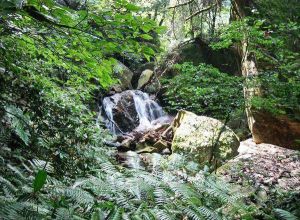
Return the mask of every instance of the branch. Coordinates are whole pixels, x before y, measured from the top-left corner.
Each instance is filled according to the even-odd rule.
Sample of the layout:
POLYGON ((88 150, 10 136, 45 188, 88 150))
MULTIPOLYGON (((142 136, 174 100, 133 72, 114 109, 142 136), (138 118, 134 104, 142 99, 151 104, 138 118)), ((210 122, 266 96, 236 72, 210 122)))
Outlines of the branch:
POLYGON ((178 5, 168 7, 168 9, 172 9, 183 6, 193 3, 195 0, 189 0, 188 2, 177 4, 178 5))
POLYGON ((215 3, 211 5, 198 11, 191 15, 187 18, 186 17, 186 21, 187 21, 200 14, 211 9, 217 5, 217 3, 215 3))

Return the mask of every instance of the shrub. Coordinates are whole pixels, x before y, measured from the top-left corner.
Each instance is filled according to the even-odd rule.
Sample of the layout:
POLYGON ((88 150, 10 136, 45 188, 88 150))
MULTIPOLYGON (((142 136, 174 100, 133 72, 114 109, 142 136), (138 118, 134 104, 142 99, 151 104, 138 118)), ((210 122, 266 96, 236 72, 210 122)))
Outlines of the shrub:
POLYGON ((164 78, 162 82, 166 89, 164 96, 164 100, 166 104, 166 109, 171 112, 175 112, 179 109, 183 109, 188 110, 200 115, 205 115, 217 118, 218 119, 224 119, 234 110, 243 106, 243 96, 242 79, 238 77, 229 75, 221 72, 217 69, 209 65, 201 64, 199 66, 195 66, 190 63, 184 63, 182 64, 177 64, 173 67, 179 72, 172 79, 164 78))

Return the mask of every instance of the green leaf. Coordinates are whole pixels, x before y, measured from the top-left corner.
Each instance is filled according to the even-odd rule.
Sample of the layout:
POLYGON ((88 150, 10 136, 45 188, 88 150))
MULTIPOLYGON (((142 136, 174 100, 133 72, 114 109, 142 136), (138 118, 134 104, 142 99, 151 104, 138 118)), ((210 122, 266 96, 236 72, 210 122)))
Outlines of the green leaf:
POLYGON ((154 26, 150 24, 144 24, 141 28, 143 31, 147 33, 154 28, 154 26))
POLYGON ((129 3, 125 5, 125 8, 131 11, 139 11, 140 9, 141 8, 133 4, 129 3))
POLYGON ((165 26, 160 26, 156 28, 156 32, 159 34, 163 34, 167 31, 167 27, 165 26))
POLYGON ((147 34, 142 34, 141 37, 146 40, 152 40, 153 38, 153 37, 147 34))
POLYGON ((47 175, 46 171, 44 170, 39 170, 36 176, 35 177, 33 184, 33 186, 34 192, 38 192, 44 185, 46 181, 47 175))

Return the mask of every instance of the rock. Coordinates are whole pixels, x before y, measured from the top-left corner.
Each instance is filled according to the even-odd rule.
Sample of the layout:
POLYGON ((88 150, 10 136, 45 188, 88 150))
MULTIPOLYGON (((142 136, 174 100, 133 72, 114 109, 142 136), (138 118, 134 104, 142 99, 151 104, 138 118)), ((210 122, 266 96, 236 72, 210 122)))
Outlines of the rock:
POLYGON ((158 153, 159 151, 154 147, 149 146, 147 147, 146 147, 135 152, 139 153, 137 154, 146 153, 158 153))
POLYGON ((251 138, 251 133, 249 129, 248 124, 246 113, 241 111, 236 111, 238 112, 234 112, 230 118, 227 124, 227 126, 231 128, 239 138, 240 142, 241 141, 248 139, 250 136, 251 138))
POLYGON ((156 72, 160 75, 164 72, 163 75, 170 77, 174 76, 176 73, 172 67, 172 65, 178 63, 191 62, 195 65, 198 65, 202 63, 208 64, 219 69, 221 72, 225 72, 234 75, 241 75, 240 66, 241 62, 237 51, 234 47, 217 50, 213 50, 209 45, 209 42, 199 38, 194 39, 196 40, 189 41, 179 45, 171 50, 166 56, 162 58, 160 63, 156 72))
POLYGON ((164 123, 165 119, 165 114, 161 106, 147 94, 141 91, 137 90, 128 90, 116 94, 112 96, 105 97, 102 102, 102 115, 107 127, 115 134, 125 133, 130 132, 134 130, 140 132, 145 132, 155 127, 160 123, 164 123))
POLYGON ((154 148, 158 150, 158 152, 162 152, 164 149, 168 148, 169 145, 167 141, 162 140, 158 140, 153 146, 154 148))
POLYGON ((158 79, 157 78, 153 78, 148 84, 147 83, 143 90, 148 93, 151 94, 157 94, 160 90, 161 85, 158 79))
POLYGON ((106 142, 105 143, 109 146, 113 147, 117 147, 119 151, 123 151, 134 150, 138 153, 151 153, 155 152, 159 153, 163 151, 171 146, 171 140, 166 137, 163 139, 162 135, 165 131, 170 125, 171 124, 158 124, 151 129, 147 131, 141 132, 137 131, 133 131, 129 133, 120 135, 118 135, 114 141, 106 142))
POLYGON ((216 165, 220 165, 220 163, 230 159, 236 155, 239 144, 238 138, 232 130, 224 125, 223 123, 215 119, 203 116, 197 116, 196 114, 186 111, 181 110, 178 113, 173 122, 173 129, 174 135, 171 148, 173 153, 182 153, 189 159, 203 165, 208 162, 216 165))
POLYGON ((129 68, 119 61, 118 60, 113 69, 113 77, 119 80, 118 84, 111 87, 111 89, 117 92, 123 91, 128 89, 132 89, 132 85, 131 82, 133 75, 133 73, 129 68))
POLYGON ((258 144, 261 143, 267 143, 272 144, 291 149, 300 150, 300 121, 292 120, 285 116, 273 116, 269 113, 258 111, 253 111, 252 130, 252 134, 254 142, 258 144))
POLYGON ((155 73, 151 70, 149 69, 145 69, 147 70, 144 70, 140 76, 139 81, 138 79, 138 84, 137 89, 140 89, 146 85, 149 81, 153 75, 155 73))
POLYGON ((225 179, 230 179, 229 182, 233 182, 242 185, 249 185, 252 187, 263 187, 267 193, 272 193, 276 191, 274 189, 287 192, 292 191, 300 191, 300 156, 298 151, 294 150, 290 150, 274 145, 262 143, 263 144, 257 144, 251 139, 249 139, 240 143, 239 151, 239 155, 222 166, 217 171, 217 175, 225 179))
POLYGON ((155 63, 153 62, 149 62, 147 63, 141 64, 136 67, 134 73, 131 83, 132 83, 133 88, 137 88, 139 77, 140 79, 140 76, 144 70, 148 69, 150 70, 154 70, 155 66, 155 63))
POLYGON ((128 90, 110 97, 106 97, 103 101, 103 103, 104 109, 107 115, 110 111, 113 116, 113 123, 110 118, 109 124, 110 122, 113 129, 113 130, 117 130, 122 132, 126 132, 131 131, 139 125, 139 120, 137 112, 135 108, 134 100, 132 91, 128 90))

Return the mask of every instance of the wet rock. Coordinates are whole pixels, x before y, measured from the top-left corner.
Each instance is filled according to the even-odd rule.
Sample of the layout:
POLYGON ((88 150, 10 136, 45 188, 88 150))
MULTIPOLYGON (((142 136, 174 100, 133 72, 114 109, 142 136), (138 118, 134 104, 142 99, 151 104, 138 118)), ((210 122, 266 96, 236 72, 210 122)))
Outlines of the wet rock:
POLYGON ((145 93, 138 90, 127 90, 109 97, 105 97, 102 102, 104 111, 103 110, 103 114, 106 119, 106 125, 114 134, 125 133, 135 130, 143 131, 152 128, 153 126, 152 122, 154 122, 165 115, 161 107, 145 93))

